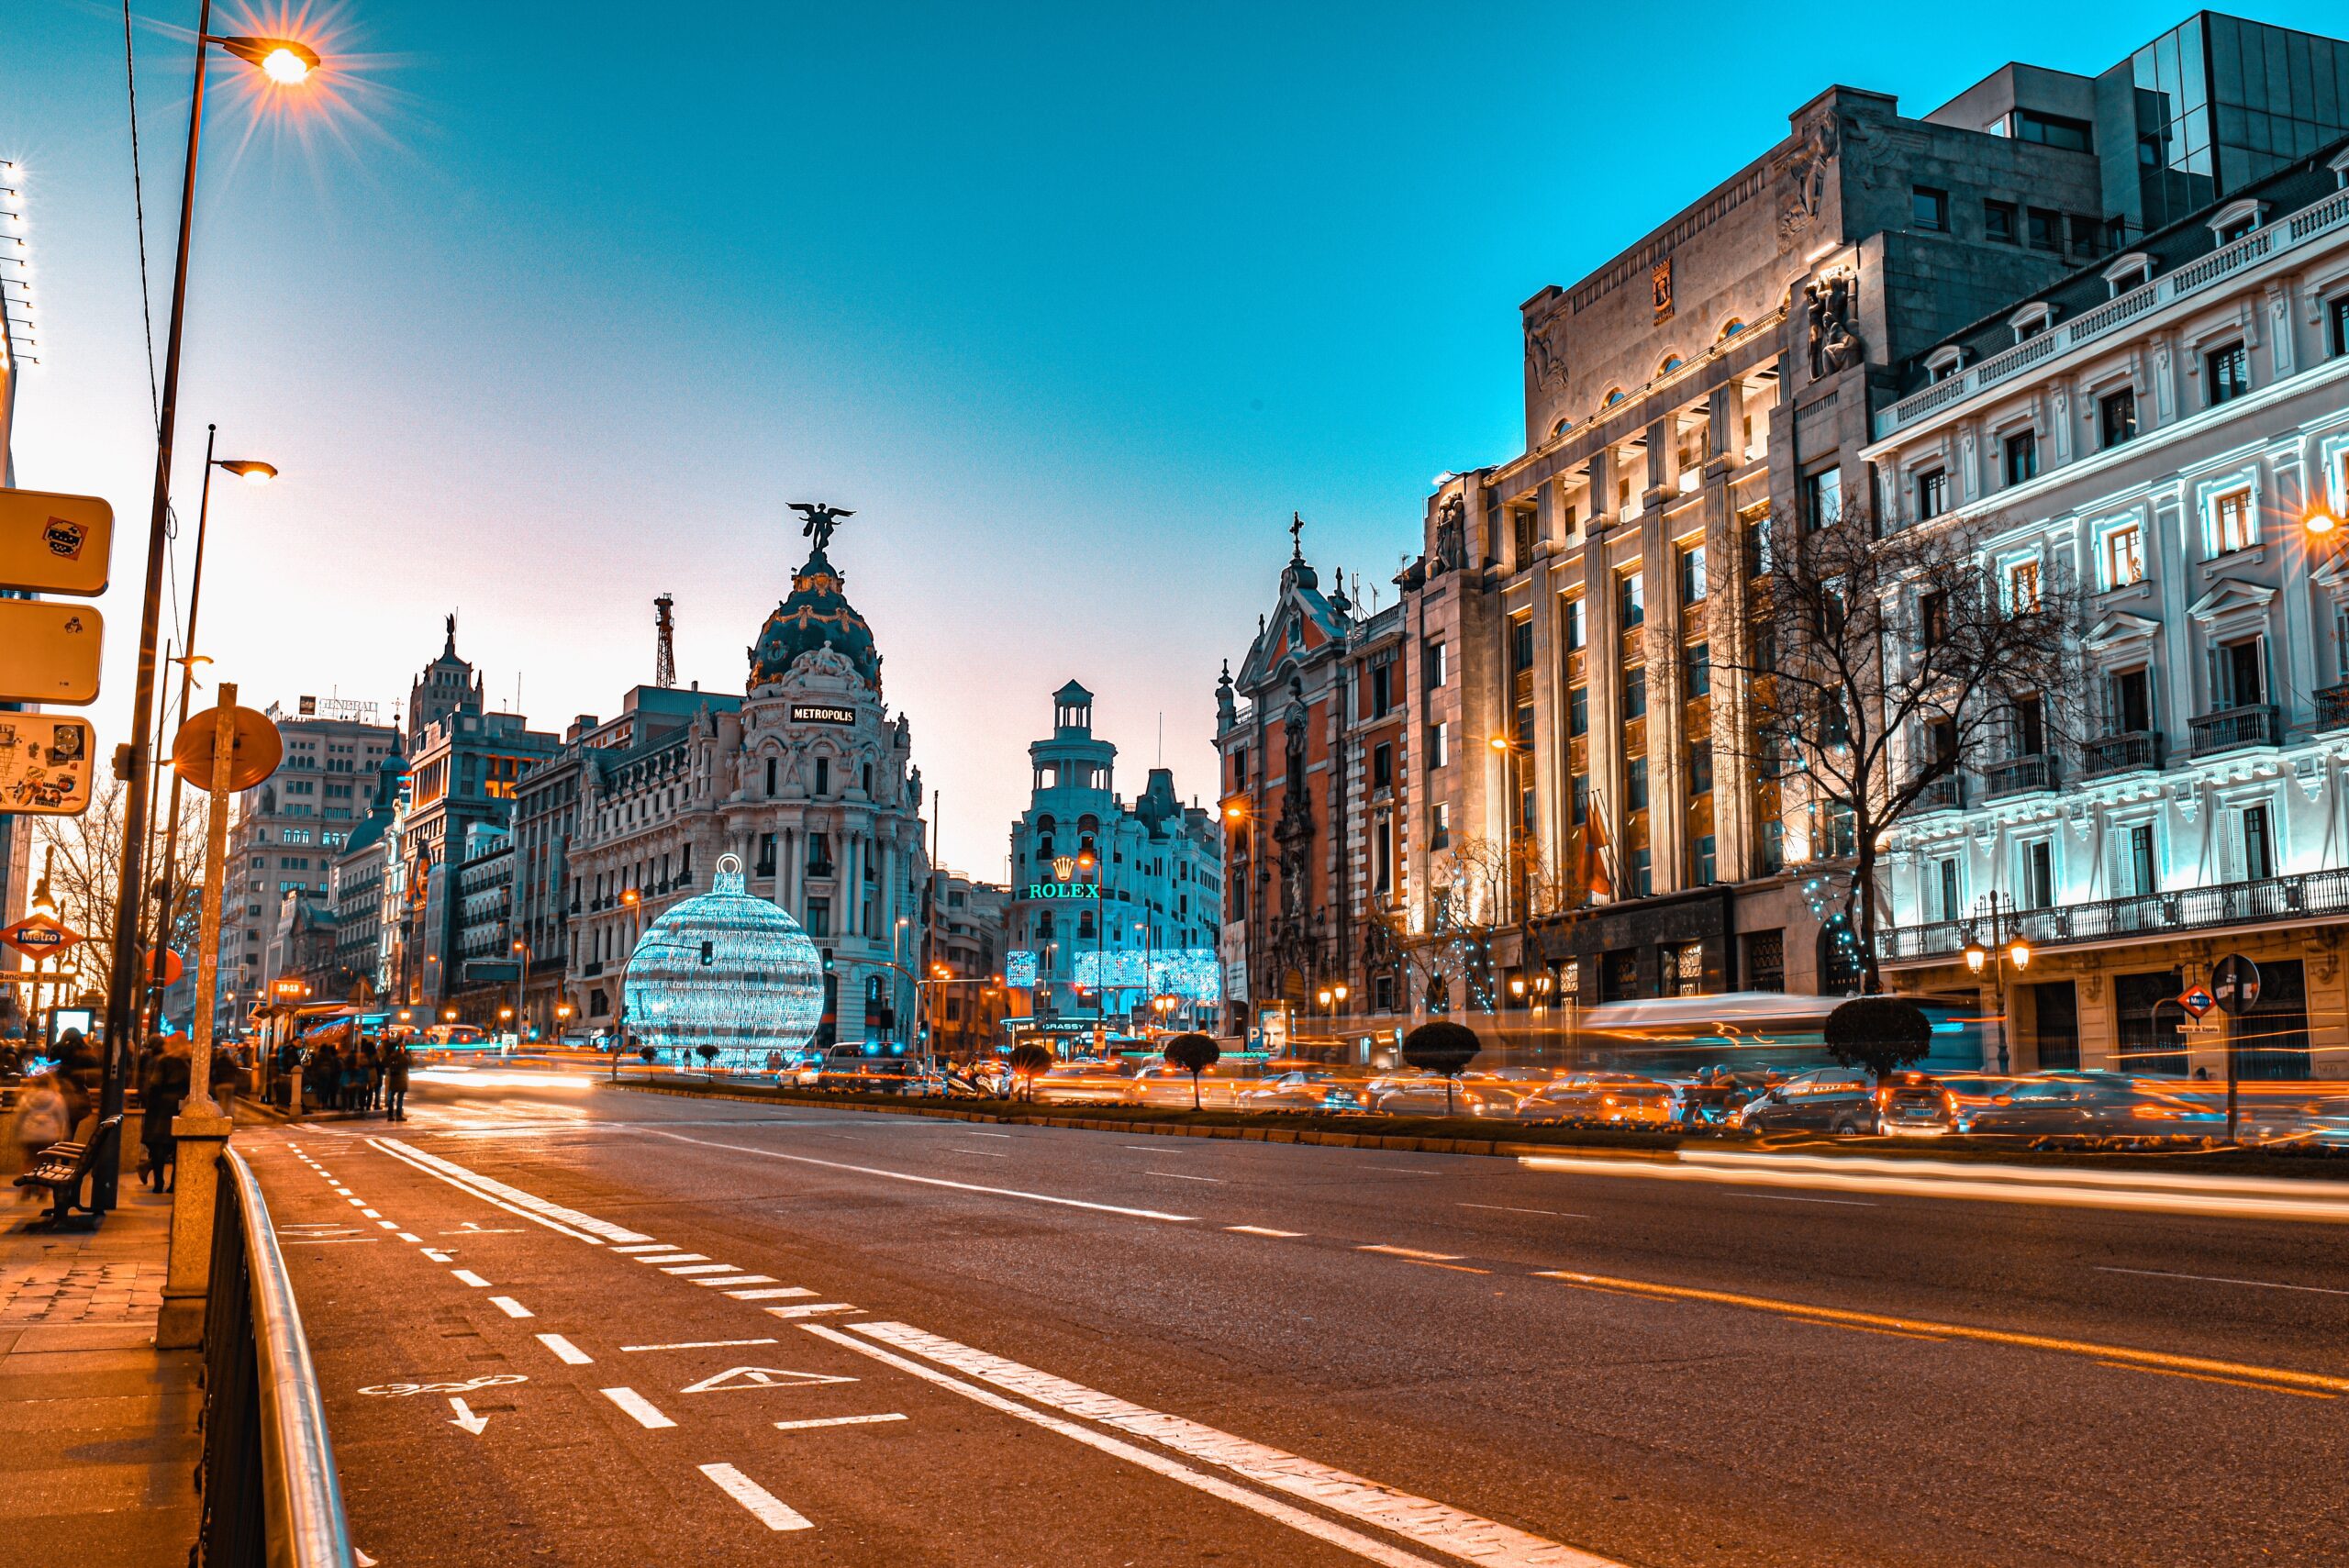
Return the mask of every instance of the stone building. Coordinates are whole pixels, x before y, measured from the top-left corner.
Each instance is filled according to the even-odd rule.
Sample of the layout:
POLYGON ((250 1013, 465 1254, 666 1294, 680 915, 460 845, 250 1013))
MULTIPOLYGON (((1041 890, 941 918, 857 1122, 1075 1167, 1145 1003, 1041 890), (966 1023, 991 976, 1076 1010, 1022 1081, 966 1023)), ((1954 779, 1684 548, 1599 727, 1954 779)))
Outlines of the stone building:
POLYGON ((930 1051, 935 1055, 959 1061, 994 1052, 1003 1043, 1002 1022, 1009 1011, 1003 973, 1010 889, 941 867, 934 874, 929 953, 930 1051))
POLYGON ((884 702, 880 658, 869 625, 849 602, 820 540, 750 650, 747 696, 738 699, 693 695, 691 717, 674 730, 648 728, 626 748, 584 746, 575 826, 566 850, 572 896, 567 986, 581 1022, 599 1030, 621 1027, 619 975, 646 925, 673 901, 707 885, 718 855, 730 851, 742 858, 748 893, 771 901, 796 918, 829 963, 823 1040, 906 1038, 911 1031, 914 979, 922 950, 927 877, 919 773, 911 763, 910 725, 884 702))
POLYGON ((1212 1006, 1214 952, 1221 922, 1221 836, 1206 808, 1181 804, 1167 768, 1150 769, 1143 792, 1129 804, 1115 789, 1116 746, 1092 731, 1093 694, 1073 680, 1053 695, 1053 731, 1030 745, 1031 803, 1012 828, 1008 940, 1023 972, 1032 960, 1035 980, 1014 1000, 1027 1029, 1088 1022, 1137 1028, 1150 1021, 1152 997, 1180 994, 1193 1008, 1212 1006))
POLYGON ((384 923, 386 870, 392 859, 392 828, 401 807, 406 772, 406 762, 394 751, 379 761, 369 810, 329 862, 328 899, 336 921, 336 967, 343 988, 335 993, 364 1005, 378 1002, 389 994, 388 951, 384 923))
POLYGON ((1879 942, 1890 979, 1903 989, 2004 991, 2015 1065, 2224 1074, 2225 1035, 2185 1032, 2176 996, 2230 951, 2253 958, 2264 982, 2256 1011, 2235 1027, 2246 1076, 2336 1077, 2349 1057, 2343 951, 2349 926, 2349 141, 2338 142, 2130 245, 2124 252, 1998 308, 1912 358, 1864 454, 1879 476, 1887 524, 1914 528, 1983 528, 1979 562, 2010 604, 2036 603, 2055 583, 2077 586, 2091 690, 2077 735, 2019 712, 1893 835, 1887 880, 1895 927, 1879 942), (1969 943, 1988 951, 1978 980, 1965 958, 1969 943), (2026 942, 2027 969, 2010 963, 2013 938, 2026 942))

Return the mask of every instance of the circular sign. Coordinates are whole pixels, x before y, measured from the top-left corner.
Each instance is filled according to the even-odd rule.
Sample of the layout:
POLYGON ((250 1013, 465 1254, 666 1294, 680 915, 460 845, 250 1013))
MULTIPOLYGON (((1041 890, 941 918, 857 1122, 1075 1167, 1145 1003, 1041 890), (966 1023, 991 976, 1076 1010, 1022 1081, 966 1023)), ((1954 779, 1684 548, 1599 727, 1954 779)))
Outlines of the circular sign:
POLYGON ((2256 964, 2242 955, 2231 954, 2221 960, 2212 972, 2211 990, 2219 1008, 2238 1018, 2249 1012, 2255 1004, 2260 993, 2261 980, 2256 964))
POLYGON ((149 970, 150 982, 164 987, 175 984, 184 973, 184 963, 180 954, 167 947, 161 953, 159 959, 150 960, 149 970))
MULTIPOLYGON (((264 714, 240 706, 229 709, 234 738, 224 788, 237 792, 259 784, 274 773, 284 752, 277 728, 264 714)), ((174 771, 189 784, 207 791, 214 787, 216 738, 218 708, 195 714, 182 726, 173 740, 172 761, 174 771)))

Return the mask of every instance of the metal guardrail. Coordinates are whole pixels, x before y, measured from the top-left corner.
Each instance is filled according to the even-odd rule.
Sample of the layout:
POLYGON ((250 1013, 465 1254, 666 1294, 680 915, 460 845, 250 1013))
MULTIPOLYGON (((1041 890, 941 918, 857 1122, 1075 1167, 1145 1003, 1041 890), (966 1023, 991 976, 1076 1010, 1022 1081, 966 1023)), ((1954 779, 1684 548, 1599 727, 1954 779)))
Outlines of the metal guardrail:
POLYGON ((356 1568, 322 1402, 299 1312, 260 1186, 241 1156, 227 1148, 220 1157, 204 1341, 205 1371, 204 1445, 198 1479, 203 1516, 192 1568, 356 1568))

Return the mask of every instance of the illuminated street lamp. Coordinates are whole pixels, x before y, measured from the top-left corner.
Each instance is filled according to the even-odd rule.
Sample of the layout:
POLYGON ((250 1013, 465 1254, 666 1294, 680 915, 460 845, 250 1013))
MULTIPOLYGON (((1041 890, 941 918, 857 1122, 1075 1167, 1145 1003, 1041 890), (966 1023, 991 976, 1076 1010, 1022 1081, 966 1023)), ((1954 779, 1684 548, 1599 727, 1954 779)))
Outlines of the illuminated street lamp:
MULTIPOLYGON (((170 535, 171 487, 189 263, 208 50, 216 45, 258 67, 270 82, 286 86, 305 81, 320 63, 314 51, 291 39, 218 38, 208 32, 212 0, 204 0, 199 16, 173 290, 157 411, 157 447, 128 747, 128 784, 98 1115, 119 1116, 124 1099, 122 1060, 132 1033, 142 892, 149 884, 143 861, 153 806, 150 784, 158 638, 164 566, 170 535)), ((115 1207, 117 1174, 113 1162, 102 1162, 93 1175, 90 1207, 102 1212, 115 1207)))
POLYGON ((2342 526, 2341 519, 2337 518, 2321 500, 2312 504, 2303 518, 2303 529, 2310 538, 2324 538, 2336 532, 2342 526))
POLYGON ((1997 988, 1998 1024, 1998 1072, 2009 1072, 2010 1056, 2007 1018, 2007 967, 2011 966, 2018 977, 2027 969, 2034 954, 2029 943, 2018 931, 1998 947, 2000 896, 1995 890, 1990 895, 1990 943, 1971 937, 1962 951, 1969 971, 1978 977, 1990 969, 1997 988))

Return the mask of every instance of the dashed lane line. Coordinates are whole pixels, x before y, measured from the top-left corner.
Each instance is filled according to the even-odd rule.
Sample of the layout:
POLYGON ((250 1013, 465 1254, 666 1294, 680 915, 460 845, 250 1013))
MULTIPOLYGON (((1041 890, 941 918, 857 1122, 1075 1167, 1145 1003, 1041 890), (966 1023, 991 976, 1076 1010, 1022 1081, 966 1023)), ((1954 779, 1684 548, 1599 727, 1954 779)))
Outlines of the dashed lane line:
POLYGON ((727 1291, 727 1295, 735 1299, 754 1301, 790 1298, 803 1298, 814 1296, 816 1292, 807 1287, 792 1286, 780 1286, 773 1288, 766 1288, 727 1291))
POLYGON ((1436 1262, 1458 1262, 1462 1255, 1429 1251, 1386 1244, 1365 1244, 1355 1247, 1356 1251, 1375 1253, 1414 1261, 1436 1262))
POLYGON ((513 1297, 506 1296, 494 1296, 489 1298, 492 1304, 499 1307, 509 1318, 521 1319, 533 1318, 535 1314, 513 1297))
POLYGON ((668 1274, 682 1276, 703 1275, 714 1273, 730 1273, 739 1272, 736 1266, 718 1263, 703 1262, 662 1267, 662 1272, 668 1274))
POLYGON ((488 1288, 491 1283, 470 1269, 455 1268, 451 1271, 453 1276, 462 1283, 471 1287, 479 1288, 488 1288))
POLYGON ((776 1344, 779 1340, 771 1337, 656 1344, 632 1345, 619 1347, 624 1353, 776 1344))
POLYGON ((699 1471, 772 1530, 787 1531, 813 1529, 811 1522, 728 1463, 708 1463, 698 1466, 699 1471))
POLYGON ((2349 1290, 2290 1283, 2263 1281, 2221 1276, 2209 1276, 2168 1271, 2099 1265, 2097 1272, 2208 1283, 2217 1283, 2248 1287, 2343 1296, 2349 1296, 2349 1290))
POLYGON ((599 1391, 617 1407, 644 1427, 652 1429, 674 1428, 677 1424, 632 1388, 621 1386, 603 1388, 599 1391))
POLYGON ((1298 1239, 1308 1234, 1251 1225, 1235 1225, 1223 1228, 1229 1232, 1276 1239, 1298 1239))
POLYGON ((574 1365, 592 1364, 593 1358, 581 1351, 564 1336, 552 1333, 540 1333, 535 1336, 545 1347, 565 1363, 574 1365))
POLYGON ((775 1282, 774 1276, 752 1273, 730 1273, 723 1276, 694 1278, 690 1283, 702 1287, 729 1287, 772 1284, 775 1282))
POLYGON ((631 1254, 665 1251, 675 1250, 668 1244, 654 1242, 644 1242, 614 1247, 612 1251, 621 1254, 631 1254))
POLYGON ((656 1254, 652 1253, 640 1254, 634 1257, 632 1261, 650 1265, 665 1265, 674 1263, 707 1261, 707 1255, 687 1251, 680 1251, 671 1249, 656 1254))
POLYGON ((1544 1209, 1463 1202, 1458 1206, 1469 1208, 1537 1216, 1567 1218, 1588 1218, 1588 1215, 1573 1211, 1558 1211, 1544 1209))
POLYGON ((1146 1171, 1142 1173, 1163 1178, 1217 1184, 1223 1184, 1223 1179, 1158 1171, 1146 1171))
POLYGON ((853 1313, 863 1310, 852 1304, 841 1303, 816 1303, 790 1307, 766 1307, 765 1311, 781 1318, 797 1319, 846 1312, 853 1313))
POLYGON ((901 1422, 909 1419, 904 1413, 887 1413, 773 1422, 775 1430, 798 1430, 839 1427, 901 1422))

